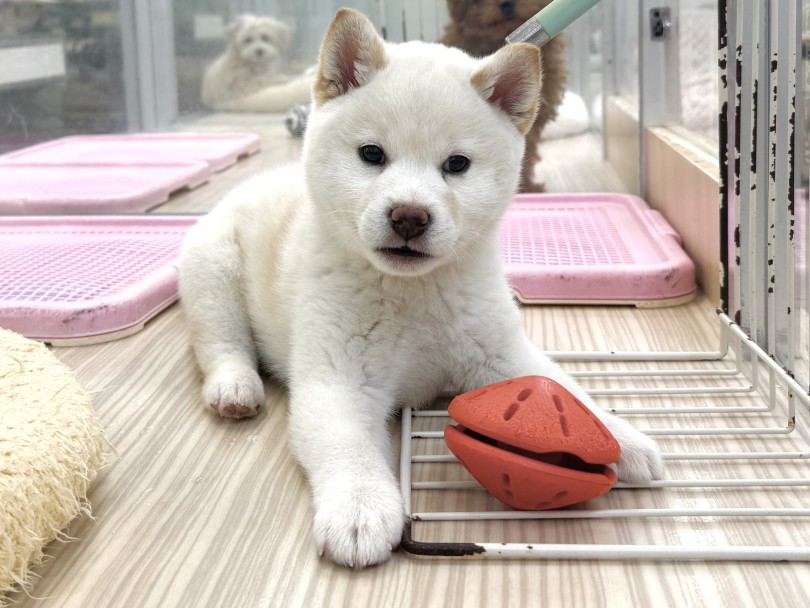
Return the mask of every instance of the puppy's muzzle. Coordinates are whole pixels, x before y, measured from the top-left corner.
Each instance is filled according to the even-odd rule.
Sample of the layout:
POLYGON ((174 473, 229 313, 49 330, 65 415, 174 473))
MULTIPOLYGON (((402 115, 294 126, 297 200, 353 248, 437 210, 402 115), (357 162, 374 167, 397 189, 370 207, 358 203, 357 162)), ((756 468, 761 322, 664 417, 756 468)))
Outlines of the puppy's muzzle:
POLYGON ((399 205, 392 208, 390 212, 390 223, 392 230, 406 241, 413 239, 425 233, 429 226, 431 219, 429 213, 422 207, 414 205, 399 205))

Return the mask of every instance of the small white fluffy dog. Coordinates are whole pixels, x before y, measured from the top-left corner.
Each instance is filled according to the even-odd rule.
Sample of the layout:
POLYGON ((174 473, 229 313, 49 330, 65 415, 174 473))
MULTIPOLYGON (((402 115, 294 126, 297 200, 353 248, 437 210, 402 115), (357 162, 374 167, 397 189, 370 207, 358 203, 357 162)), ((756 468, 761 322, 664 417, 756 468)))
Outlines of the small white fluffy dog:
POLYGON ((291 29, 284 23, 271 17, 248 15, 242 15, 229 25, 226 31, 227 50, 207 68, 203 78, 201 97, 204 104, 211 109, 221 111, 285 111, 295 104, 308 102, 310 81, 291 80, 286 76, 276 73, 276 64, 289 45, 291 29), (253 99, 258 92, 263 95, 259 103, 253 99))
POLYGON ((526 130, 532 125, 539 98, 539 50, 527 44, 511 45, 480 61, 456 49, 425 43, 386 44, 362 14, 346 8, 338 12, 324 39, 313 91, 315 104, 305 138, 302 164, 258 177, 242 185, 189 233, 181 265, 181 290, 199 363, 204 373, 203 401, 225 417, 253 416, 265 400, 258 364, 287 381, 290 391, 289 442, 311 485, 314 507, 314 536, 319 550, 338 563, 358 567, 383 562, 400 540, 404 522, 403 503, 392 466, 393 448, 386 424, 401 404, 429 404, 446 386, 460 392, 509 378, 537 373, 558 380, 595 411, 621 444, 619 479, 644 483, 663 474, 662 459, 655 443, 626 422, 596 408, 589 396, 526 337, 498 258, 497 226, 517 187, 526 130))

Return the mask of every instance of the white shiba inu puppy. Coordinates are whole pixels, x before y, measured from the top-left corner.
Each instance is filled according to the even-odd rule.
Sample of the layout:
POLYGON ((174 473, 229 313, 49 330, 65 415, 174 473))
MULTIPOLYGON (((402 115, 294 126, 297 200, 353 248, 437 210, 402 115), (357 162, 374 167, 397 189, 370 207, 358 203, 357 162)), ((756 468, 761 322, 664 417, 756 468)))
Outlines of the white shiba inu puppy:
POLYGON ((386 424, 399 406, 429 404, 446 386, 460 392, 509 378, 535 374, 555 378, 595 411, 621 444, 619 479, 641 483, 662 475, 662 459, 655 443, 624 421, 596 408, 589 396, 527 339, 500 264, 497 240, 498 224, 517 187, 526 131, 532 125, 539 101, 539 50, 529 45, 511 45, 480 61, 456 49, 425 43, 386 44, 362 14, 345 8, 338 13, 325 36, 313 88, 314 107, 306 134, 301 165, 260 176, 240 186, 189 233, 182 261, 180 286, 198 360, 205 376, 203 400, 225 417, 253 416, 265 400, 258 365, 286 380, 290 389, 289 442, 312 487, 315 539, 319 550, 338 563, 358 567, 383 562, 400 540, 404 522, 403 504, 393 469, 393 448, 386 424))

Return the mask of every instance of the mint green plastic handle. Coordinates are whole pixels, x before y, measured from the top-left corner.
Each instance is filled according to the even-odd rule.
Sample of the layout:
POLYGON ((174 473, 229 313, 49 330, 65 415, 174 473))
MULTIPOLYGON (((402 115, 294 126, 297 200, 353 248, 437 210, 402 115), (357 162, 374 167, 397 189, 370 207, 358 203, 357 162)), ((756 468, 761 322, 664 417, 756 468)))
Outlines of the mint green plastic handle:
POLYGON ((555 0, 534 16, 534 19, 540 23, 549 35, 553 38, 601 0, 555 0))

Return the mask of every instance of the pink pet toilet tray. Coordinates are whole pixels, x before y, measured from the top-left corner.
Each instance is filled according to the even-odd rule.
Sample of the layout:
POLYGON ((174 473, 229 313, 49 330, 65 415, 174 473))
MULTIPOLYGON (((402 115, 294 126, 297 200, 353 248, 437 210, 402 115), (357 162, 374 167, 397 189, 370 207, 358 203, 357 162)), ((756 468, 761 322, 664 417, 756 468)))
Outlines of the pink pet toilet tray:
POLYGON ((0 217, 0 326, 30 337, 57 344, 79 344, 103 342, 135 333, 149 320, 177 299, 178 258, 186 232, 198 219, 193 216, 142 216, 0 217))
POLYGON ((76 136, 66 137, 13 152, 0 157, 0 162, 23 162, 30 164, 170 164, 189 161, 203 161, 214 171, 219 171, 235 163, 240 157, 257 152, 260 148, 260 139, 257 135, 248 133, 148 133, 140 134, 76 136))
POLYGON ((500 230, 500 249, 509 281, 518 299, 523 303, 620 304, 641 307, 657 307, 681 304, 694 298, 696 291, 694 264, 682 249, 682 240, 660 213, 649 208, 642 199, 630 195, 606 193, 581 194, 519 194, 505 214, 500 230))
POLYGON ((50 165, 0 164, 0 214, 9 215, 74 213, 133 212, 147 210, 168 200, 172 193, 184 188, 194 188, 208 180, 210 173, 208 165, 201 161, 178 164, 152 165, 66 164, 50 165))
POLYGON ((208 180, 212 174, 236 162, 240 157, 257 152, 260 148, 260 137, 247 133, 164 133, 84 136, 67 137, 31 147, 0 156, 0 215, 33 214, 126 212, 145 211, 166 201, 172 193, 183 188, 194 188, 208 180))

